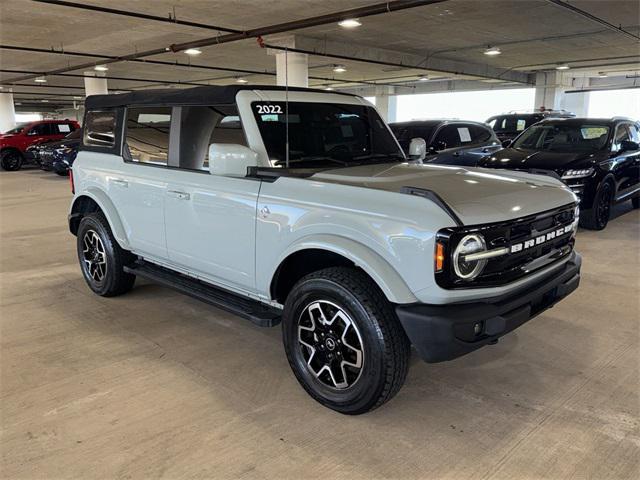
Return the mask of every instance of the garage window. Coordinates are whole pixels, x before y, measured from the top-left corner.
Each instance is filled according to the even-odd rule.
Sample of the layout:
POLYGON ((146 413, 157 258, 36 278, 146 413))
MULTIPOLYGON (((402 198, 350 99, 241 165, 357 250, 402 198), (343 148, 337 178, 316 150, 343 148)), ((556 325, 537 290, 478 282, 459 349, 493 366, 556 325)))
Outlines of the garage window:
POLYGON ((87 146, 98 147, 113 148, 115 144, 115 135, 116 113, 111 111, 88 111, 85 117, 85 124, 83 140, 83 144, 87 146))

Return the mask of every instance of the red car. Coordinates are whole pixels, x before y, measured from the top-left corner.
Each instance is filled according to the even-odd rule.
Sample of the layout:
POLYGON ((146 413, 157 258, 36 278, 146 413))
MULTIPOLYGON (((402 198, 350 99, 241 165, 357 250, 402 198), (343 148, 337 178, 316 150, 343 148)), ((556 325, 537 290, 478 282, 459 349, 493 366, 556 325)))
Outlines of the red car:
POLYGON ((80 128, 79 122, 71 120, 43 120, 20 124, 8 131, 0 134, 0 165, 4 170, 11 171, 19 170, 24 162, 31 160, 27 154, 27 148, 32 145, 52 141, 60 140, 71 132, 80 128))

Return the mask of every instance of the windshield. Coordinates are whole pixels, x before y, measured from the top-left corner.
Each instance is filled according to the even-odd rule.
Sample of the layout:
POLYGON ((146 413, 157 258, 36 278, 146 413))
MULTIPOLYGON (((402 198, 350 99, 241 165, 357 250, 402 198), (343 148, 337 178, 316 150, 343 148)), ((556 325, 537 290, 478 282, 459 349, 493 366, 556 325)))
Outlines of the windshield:
MULTIPOLYGON (((347 166, 371 162, 406 161, 391 133, 373 108, 362 105, 288 102, 289 166, 293 168, 311 168, 329 165, 340 165, 347 166)), ((253 102, 252 107, 266 149, 273 166, 280 167, 286 166, 286 102, 253 102)))
POLYGON ((520 149, 542 151, 569 152, 583 152, 596 151, 601 149, 606 145, 609 134, 609 126, 589 124, 577 125, 566 125, 558 124, 556 125, 540 125, 531 127, 520 136, 511 147, 520 149))
POLYGON ((29 123, 21 123, 12 129, 5 131, 4 134, 17 134, 21 132, 28 124, 29 123))

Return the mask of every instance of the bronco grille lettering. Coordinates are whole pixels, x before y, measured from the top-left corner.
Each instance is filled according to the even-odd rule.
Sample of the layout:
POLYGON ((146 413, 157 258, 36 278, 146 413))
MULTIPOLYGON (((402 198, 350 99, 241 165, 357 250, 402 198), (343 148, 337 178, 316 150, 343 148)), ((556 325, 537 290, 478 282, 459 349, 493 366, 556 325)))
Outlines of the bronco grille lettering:
POLYGON ((511 245, 510 252, 515 253, 525 250, 544 243, 566 234, 572 231, 574 225, 567 225, 567 226, 554 230, 543 235, 538 236, 534 238, 526 240, 526 241, 511 245))

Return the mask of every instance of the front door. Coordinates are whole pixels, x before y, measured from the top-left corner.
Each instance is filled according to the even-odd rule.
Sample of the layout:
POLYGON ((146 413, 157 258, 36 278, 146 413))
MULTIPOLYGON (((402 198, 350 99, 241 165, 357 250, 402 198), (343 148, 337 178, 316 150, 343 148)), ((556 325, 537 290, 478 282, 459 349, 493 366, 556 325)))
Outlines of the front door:
POLYGON ((166 172, 168 181, 165 197, 165 220, 167 245, 170 261, 177 266, 205 279, 224 286, 246 290, 255 290, 255 234, 257 201, 261 182, 253 179, 209 174, 209 170, 197 171, 173 169, 166 172))

